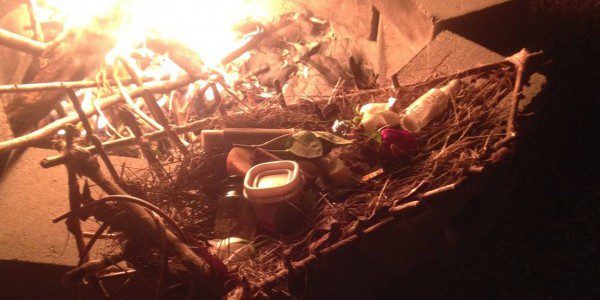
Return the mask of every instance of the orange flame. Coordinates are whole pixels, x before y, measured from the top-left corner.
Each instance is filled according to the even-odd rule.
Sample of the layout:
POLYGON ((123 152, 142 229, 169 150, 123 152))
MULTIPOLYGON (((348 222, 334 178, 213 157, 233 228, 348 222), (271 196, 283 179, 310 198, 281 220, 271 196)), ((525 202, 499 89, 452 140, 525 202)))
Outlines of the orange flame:
POLYGON ((240 45, 240 38, 232 28, 245 20, 264 21, 269 17, 269 6, 265 0, 129 0, 124 1, 114 0, 45 0, 48 5, 55 8, 62 16, 66 28, 83 26, 94 17, 111 15, 121 17, 124 25, 116 33, 118 38, 116 47, 107 55, 107 61, 112 61, 116 56, 130 53, 134 49, 134 45, 143 41, 149 32, 154 32, 177 40, 194 49, 209 67, 216 67, 225 55, 240 45))

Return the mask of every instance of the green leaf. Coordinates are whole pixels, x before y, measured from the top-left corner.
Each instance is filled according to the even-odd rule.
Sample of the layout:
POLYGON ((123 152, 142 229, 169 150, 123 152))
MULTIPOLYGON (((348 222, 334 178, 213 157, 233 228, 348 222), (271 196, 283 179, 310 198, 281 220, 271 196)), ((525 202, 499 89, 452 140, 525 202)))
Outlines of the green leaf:
POLYGON ((319 157, 323 155, 323 146, 321 141, 318 136, 314 133, 310 131, 300 131, 292 135, 292 141, 291 145, 288 150, 293 154, 300 157, 309 158, 314 158, 319 157))
POLYGON ((368 132, 364 133, 364 135, 370 138, 375 140, 377 143, 381 144, 382 142, 382 137, 380 132, 378 131, 374 131, 372 132, 368 132))
POLYGON ((314 131, 301 130, 292 135, 286 135, 278 137, 259 145, 248 145, 234 144, 235 147, 248 148, 253 149, 259 147, 264 149, 283 158, 290 156, 290 159, 299 158, 315 158, 323 156, 325 149, 323 142, 324 140, 329 148, 334 147, 345 146, 353 143, 353 141, 342 138, 328 132, 320 131, 314 131))
POLYGON ((313 133, 319 138, 336 145, 343 146, 352 144, 354 142, 351 140, 345 139, 343 138, 328 132, 322 131, 314 131, 313 133))

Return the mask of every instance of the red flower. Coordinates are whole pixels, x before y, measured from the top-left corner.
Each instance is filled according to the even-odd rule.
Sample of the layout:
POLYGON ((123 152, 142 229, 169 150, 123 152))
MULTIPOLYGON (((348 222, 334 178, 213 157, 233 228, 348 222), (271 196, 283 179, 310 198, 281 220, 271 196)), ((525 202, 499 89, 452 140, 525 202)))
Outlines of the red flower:
POLYGON ((410 132, 402 129, 386 128, 380 131, 382 140, 380 149, 380 153, 382 160, 394 159, 398 160, 407 161, 411 159, 417 152, 418 148, 417 142, 410 132))

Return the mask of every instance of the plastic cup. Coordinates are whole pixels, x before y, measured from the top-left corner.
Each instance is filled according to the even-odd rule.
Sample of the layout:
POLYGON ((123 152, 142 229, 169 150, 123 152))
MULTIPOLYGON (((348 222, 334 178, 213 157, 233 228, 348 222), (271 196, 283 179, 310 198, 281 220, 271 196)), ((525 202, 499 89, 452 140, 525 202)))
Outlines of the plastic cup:
POLYGON ((303 215, 301 212, 304 182, 301 170, 297 162, 291 161, 274 161, 256 165, 249 170, 246 175, 244 181, 244 195, 253 206, 261 226, 272 231, 282 232, 289 231, 288 225, 294 223, 293 221, 303 215))

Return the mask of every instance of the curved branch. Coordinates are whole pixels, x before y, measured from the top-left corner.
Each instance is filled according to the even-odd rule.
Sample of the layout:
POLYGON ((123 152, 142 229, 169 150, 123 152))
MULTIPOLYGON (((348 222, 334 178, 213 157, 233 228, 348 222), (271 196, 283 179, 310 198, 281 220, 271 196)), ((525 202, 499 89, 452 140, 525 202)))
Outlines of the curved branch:
POLYGON ((0 29, 0 44, 9 48, 23 52, 34 55, 39 56, 43 55, 47 47, 47 43, 40 42, 6 30, 1 28, 0 29))
POLYGON ((108 256, 87 262, 69 271, 62 277, 61 282, 63 286, 69 286, 80 281, 87 276, 102 270, 107 267, 118 263, 124 260, 122 252, 117 254, 108 256))
POLYGON ((81 253, 80 258, 77 266, 81 266, 85 261, 85 259, 88 255, 96 241, 101 237, 104 232, 110 225, 111 221, 123 215, 125 213, 123 212, 119 212, 111 218, 105 222, 99 227, 91 238, 83 252, 81 253))
POLYGON ((74 211, 70 211, 64 214, 53 220, 54 224, 55 223, 59 222, 71 216, 75 215, 79 215, 86 212, 89 209, 93 207, 107 202, 114 201, 118 202, 119 201, 134 203, 152 211, 159 215, 162 218, 167 221, 167 222, 172 228, 176 230, 178 237, 183 239, 187 244, 187 239, 185 235, 177 225, 175 221, 157 207, 150 203, 139 198, 128 195, 110 195, 101 198, 93 202, 87 204, 74 211))

